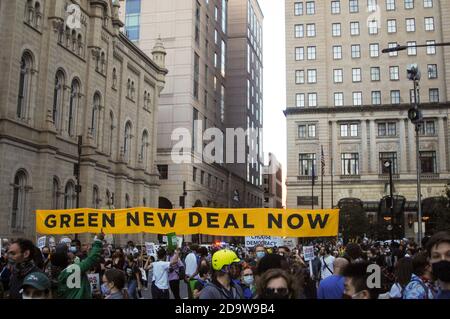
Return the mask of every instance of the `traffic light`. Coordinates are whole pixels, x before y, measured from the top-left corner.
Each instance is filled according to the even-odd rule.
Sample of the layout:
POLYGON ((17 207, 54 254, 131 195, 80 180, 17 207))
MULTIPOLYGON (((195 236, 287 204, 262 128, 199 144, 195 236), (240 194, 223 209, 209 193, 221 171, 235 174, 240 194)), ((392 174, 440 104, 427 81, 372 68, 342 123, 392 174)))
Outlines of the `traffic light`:
POLYGON ((408 110, 408 117, 411 121, 411 122, 415 124, 419 123, 423 120, 423 116, 422 112, 418 109, 413 107, 408 110))

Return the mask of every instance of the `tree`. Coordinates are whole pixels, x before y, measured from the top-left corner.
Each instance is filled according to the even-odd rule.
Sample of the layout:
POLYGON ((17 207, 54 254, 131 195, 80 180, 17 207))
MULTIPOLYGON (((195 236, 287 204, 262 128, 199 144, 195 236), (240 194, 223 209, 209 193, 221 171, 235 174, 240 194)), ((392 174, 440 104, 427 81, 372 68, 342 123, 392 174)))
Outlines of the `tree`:
POLYGON ((359 199, 342 199, 338 205, 340 209, 339 224, 339 229, 342 236, 345 243, 350 239, 361 238, 367 233, 369 229, 369 224, 362 203, 359 199))

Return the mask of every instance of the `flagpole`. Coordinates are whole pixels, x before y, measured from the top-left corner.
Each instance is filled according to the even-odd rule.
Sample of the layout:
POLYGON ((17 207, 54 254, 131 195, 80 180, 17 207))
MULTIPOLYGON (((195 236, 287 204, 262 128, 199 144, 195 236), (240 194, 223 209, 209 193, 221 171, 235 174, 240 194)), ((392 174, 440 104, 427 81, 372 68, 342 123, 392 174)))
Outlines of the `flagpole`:
POLYGON ((323 190, 324 186, 323 181, 324 175, 325 161, 323 149, 323 144, 321 147, 321 209, 324 209, 324 201, 323 190))
POLYGON ((314 192, 315 176, 315 170, 314 165, 315 159, 313 159, 312 162, 312 187, 311 200, 312 210, 314 210, 314 192))
POLYGON ((331 208, 334 208, 334 179, 333 181, 334 171, 333 159, 332 157, 330 158, 331 160, 330 168, 331 172, 331 208))

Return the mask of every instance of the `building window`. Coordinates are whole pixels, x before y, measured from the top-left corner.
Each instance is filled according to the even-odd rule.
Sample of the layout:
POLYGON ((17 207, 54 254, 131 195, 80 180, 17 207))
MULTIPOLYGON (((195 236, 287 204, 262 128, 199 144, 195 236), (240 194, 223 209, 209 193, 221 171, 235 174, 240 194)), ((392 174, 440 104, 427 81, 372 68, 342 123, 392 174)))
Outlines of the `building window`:
POLYGON ((314 24, 307 24, 306 27, 307 33, 307 37, 315 37, 316 35, 316 25, 314 24))
POLYGON ((350 0, 349 3, 349 12, 351 13, 355 13, 359 12, 359 5, 358 0, 350 0))
POLYGON ((132 129, 132 127, 131 122, 128 121, 125 126, 124 134, 123 149, 123 156, 127 163, 130 159, 131 149, 132 129))
POLYGON ((434 18, 432 17, 426 17, 425 20, 425 30, 428 31, 434 31, 434 18))
POLYGON ((436 79, 438 78, 438 74, 437 65, 435 64, 429 64, 428 67, 428 78, 431 79, 436 79))
POLYGON ((435 55, 436 53, 436 47, 435 45, 436 41, 432 40, 426 42, 427 46, 427 55, 435 55))
POLYGON ((331 13, 334 14, 340 14, 341 9, 340 8, 340 1, 332 1, 331 4, 331 13))
MULTIPOLYGON (((388 48, 393 48, 397 47, 397 43, 395 42, 390 42, 392 43, 388 43, 388 48)), ((391 57, 396 56, 398 56, 398 52, 396 51, 392 52, 389 52, 389 56, 391 57)))
POLYGON ((380 81, 380 67, 371 67, 371 81, 380 81))
POLYGON ((309 93, 308 96, 308 106, 311 107, 317 107, 317 93, 309 93))
POLYGON ((59 188, 60 188, 58 179, 55 176, 53 179, 52 198, 52 209, 59 209, 59 204, 60 192, 59 188))
POLYGON ((360 34, 359 23, 360 22, 351 22, 350 25, 351 35, 358 35, 360 34))
POLYGON ((344 153, 342 154, 341 155, 341 167, 342 175, 347 176, 355 175, 359 175, 359 154, 357 153, 344 153))
MULTIPOLYGON (((312 176, 314 170, 316 173, 316 154, 312 153, 307 153, 309 154, 299 154, 299 175, 302 176, 312 176)), ((314 177, 318 174, 314 173, 314 177)))
POLYGON ((424 8, 432 8, 433 6, 433 0, 424 0, 424 8))
POLYGON ((355 123, 349 123, 347 124, 341 124, 340 127, 340 136, 343 137, 358 137, 359 133, 359 125, 355 123))
POLYGON ((168 178, 168 165, 157 165, 158 171, 160 175, 159 179, 162 180, 167 180, 168 178))
POLYGON ((98 131, 98 119, 101 107, 101 97, 99 93, 98 92, 94 94, 93 103, 91 114, 91 124, 89 130, 90 133, 94 139, 96 139, 98 131))
POLYGON ((381 152, 380 151, 379 156, 380 174, 389 174, 389 168, 385 167, 384 163, 389 160, 391 163, 392 170, 392 174, 398 174, 397 156, 397 152, 381 152))
POLYGON ((315 13, 315 2, 313 1, 307 1, 306 4, 306 14, 309 15, 314 15, 315 13))
POLYGON ((295 80, 296 84, 304 84, 305 82, 305 74, 304 70, 296 70, 295 75, 295 80))
POLYGON ((432 103, 439 103, 439 89, 435 88, 431 88, 433 89, 429 89, 429 102, 432 103))
POLYGON ((404 0, 404 5, 405 9, 413 9, 414 7, 414 0, 404 0))
POLYGON ((426 152, 420 152, 421 173, 437 173, 436 158, 436 152, 434 151, 428 151, 426 152))
POLYGON ((399 67, 397 66, 393 66, 389 68, 390 76, 390 80, 393 81, 398 81, 399 79, 399 67))
POLYGON ((313 83, 317 83, 317 70, 313 69, 311 70, 307 70, 307 79, 308 83, 313 84, 313 83))
POLYGON ((378 29, 379 29, 377 20, 371 20, 373 21, 369 21, 368 25, 369 35, 374 35, 378 34, 378 29))
POLYGON ((362 104, 362 92, 353 92, 353 105, 356 106, 361 106, 362 104))
POLYGON ((339 106, 343 106, 344 104, 344 93, 340 92, 336 92, 338 93, 334 93, 334 106, 338 107, 339 106))
POLYGON ((225 77, 226 71, 226 46, 225 41, 222 40, 221 45, 221 73, 222 77, 225 77))
POLYGON ((145 170, 147 167, 147 161, 148 155, 147 157, 149 147, 150 145, 149 141, 148 134, 147 130, 144 130, 144 131, 141 138, 141 148, 140 152, 139 159, 143 164, 145 170))
POLYGON ((29 53, 24 53, 21 59, 20 69, 19 86, 18 99, 17 110, 16 114, 19 119, 23 120, 27 120, 28 115, 28 106, 30 103, 30 96, 32 81, 31 82, 33 62, 32 58, 29 53))
POLYGON ((394 11, 396 9, 395 0, 386 0, 386 11, 394 11))
POLYGON ((201 171, 201 178, 200 182, 203 186, 204 182, 205 172, 203 171, 201 171))
POLYGON ((342 59, 342 46, 333 46, 333 59, 336 60, 342 59))
POLYGON ((12 206, 11 217, 11 228, 14 229, 22 228, 25 217, 26 210, 27 196, 27 177, 25 171, 19 170, 14 177, 12 206))
POLYGON ((372 105, 381 105, 381 92, 379 91, 373 91, 371 92, 372 98, 372 105))
POLYGON ((391 100, 391 104, 400 104, 400 91, 398 90, 393 90, 390 92, 391 100))
POLYGON ((301 93, 297 93, 299 94, 296 94, 296 107, 305 107, 305 94, 301 93))
POLYGON ((357 45, 353 45, 351 46, 351 50, 352 58, 359 58, 361 57, 361 53, 360 46, 358 43, 357 45))
POLYGON ((343 70, 341 69, 337 69, 333 70, 333 75, 334 83, 342 83, 343 81, 343 70))
POLYGON ((64 209, 68 209, 75 208, 76 204, 76 195, 74 183, 71 181, 70 181, 66 184, 65 188, 64 197, 64 209))
POLYGON ((396 136, 397 134, 396 127, 396 123, 394 122, 381 122, 383 123, 378 123, 378 135, 379 137, 392 136, 396 136))
POLYGON ((294 12, 295 16, 298 16, 303 15, 303 2, 295 2, 294 5, 294 12))
POLYGON ((396 33, 397 31, 396 20, 394 19, 390 19, 388 20, 387 21, 388 33, 396 33))
POLYGON ((301 138, 315 138, 316 136, 316 124, 306 124, 302 125, 299 125, 298 128, 298 137, 301 138))
POLYGON ((99 195, 99 191, 97 186, 95 186, 93 187, 92 200, 92 208, 97 209, 99 208, 100 200, 99 195))
POLYGON ((304 36, 304 25, 300 24, 296 25, 295 26, 295 37, 298 38, 303 38, 304 36))
POLYGON ((409 32, 415 32, 415 19, 413 18, 407 18, 406 21, 406 31, 409 32))
POLYGON ((192 178, 193 182, 196 182, 197 174, 198 169, 195 167, 193 167, 193 173, 192 178))
POLYGON ((353 68, 352 71, 352 81, 355 82, 361 82, 361 69, 359 68, 353 68))
POLYGON ((371 12, 375 12, 377 8, 377 0, 369 0, 367 1, 368 11, 371 12))
POLYGON ((316 58, 316 48, 315 46, 311 46, 307 48, 307 59, 310 60, 315 60, 316 58))
POLYGON ((81 98, 80 91, 80 85, 78 81, 77 80, 73 80, 71 86, 71 93, 69 102, 68 123, 67 131, 70 137, 71 136, 72 137, 76 135, 76 115, 78 108, 79 102, 80 96, 81 98))
POLYGON ((333 37, 337 37, 341 36, 341 24, 339 23, 333 23, 332 26, 332 35, 333 37))
POLYGON ((295 50, 295 60, 298 61, 304 60, 304 47, 296 47, 295 50))
POLYGON ((126 0, 125 27, 125 32, 127 36, 130 40, 135 41, 139 40, 140 36, 140 24, 141 4, 141 0, 126 0))
POLYGON ((60 71, 58 71, 55 77, 55 83, 53 97, 53 101, 52 118, 54 125, 58 132, 61 130, 61 124, 62 120, 61 118, 62 112, 61 112, 63 105, 63 99, 64 99, 63 95, 65 83, 65 79, 64 74, 60 71))
POLYGON ((407 52, 408 56, 416 56, 417 54, 416 42, 414 41, 409 41, 411 42, 407 42, 407 46, 408 46, 407 52))
POLYGON ((370 44, 370 57, 379 57, 379 44, 370 44))
POLYGON ((423 136, 435 136, 436 134, 436 128, 435 121, 433 120, 425 120, 421 126, 420 124, 420 134, 423 136))

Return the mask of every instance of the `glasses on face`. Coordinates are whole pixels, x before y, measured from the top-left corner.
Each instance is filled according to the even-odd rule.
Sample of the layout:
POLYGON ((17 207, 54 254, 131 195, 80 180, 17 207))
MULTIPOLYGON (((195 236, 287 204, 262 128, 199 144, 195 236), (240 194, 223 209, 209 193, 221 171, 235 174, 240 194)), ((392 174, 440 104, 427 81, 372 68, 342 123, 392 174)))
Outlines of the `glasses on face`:
POLYGON ((281 287, 283 288, 266 288, 265 291, 266 296, 288 296, 289 292, 288 288, 287 288, 281 287))

